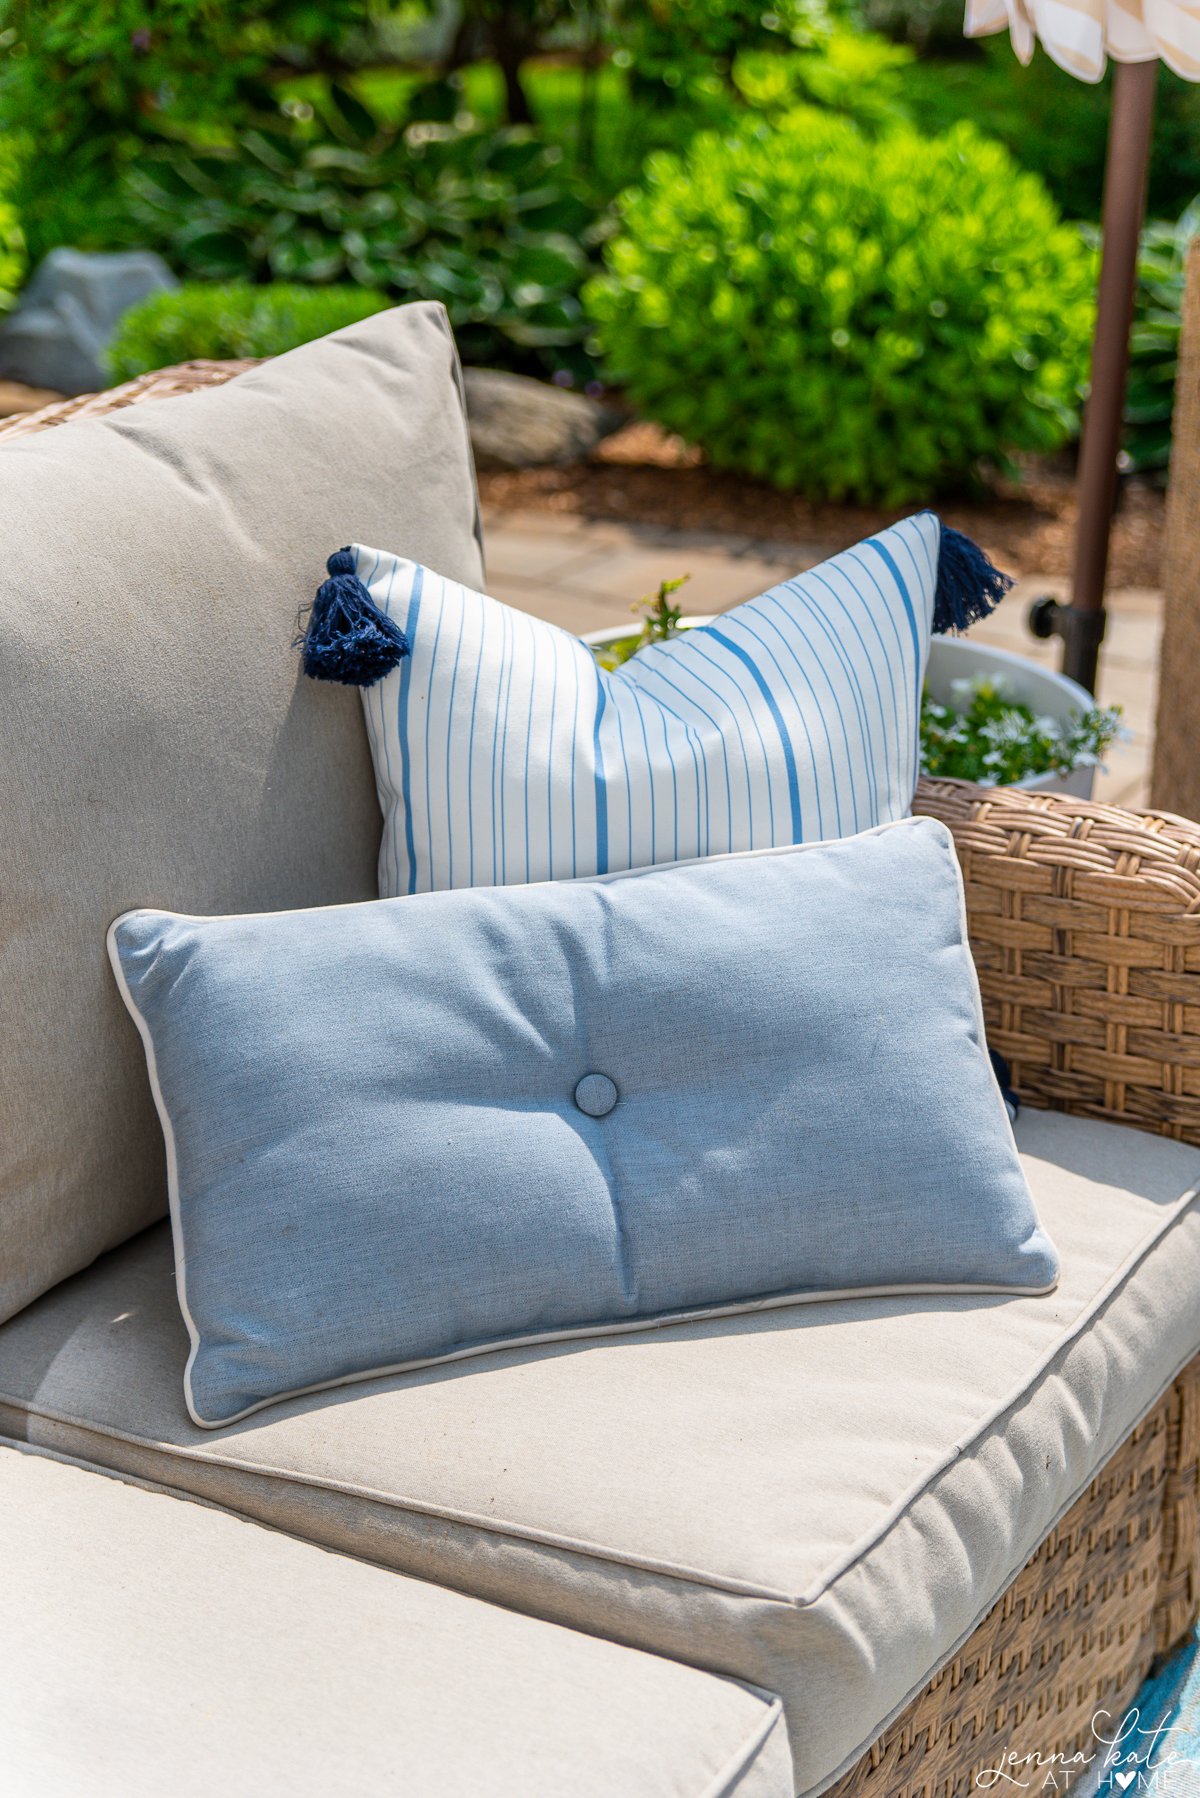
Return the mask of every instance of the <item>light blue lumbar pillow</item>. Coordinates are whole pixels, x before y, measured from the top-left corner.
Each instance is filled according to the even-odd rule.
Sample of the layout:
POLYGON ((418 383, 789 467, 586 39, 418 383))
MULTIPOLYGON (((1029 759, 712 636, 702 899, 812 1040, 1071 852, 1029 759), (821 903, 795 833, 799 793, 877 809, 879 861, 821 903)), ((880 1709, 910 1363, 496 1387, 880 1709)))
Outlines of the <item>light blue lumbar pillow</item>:
POLYGON ((848 1292, 1047 1291, 1057 1279, 1056 1253, 1039 1225, 988 1055, 953 843, 942 824, 920 817, 846 840, 570 882, 483 888, 318 910, 205 919, 144 910, 117 919, 108 938, 116 978, 143 1037, 166 1141, 179 1296, 191 1337, 186 1401, 197 1424, 228 1423, 281 1396, 508 1345, 848 1292))
POLYGON ((962 627, 991 608, 1009 583, 970 542, 926 511, 668 643, 654 646, 609 675, 577 638, 391 553, 359 546, 337 552, 314 605, 305 641, 305 668, 316 676, 361 685, 384 823, 379 869, 382 896, 578 876, 719 853, 842 836, 908 815, 917 778, 919 701, 932 631, 962 627))

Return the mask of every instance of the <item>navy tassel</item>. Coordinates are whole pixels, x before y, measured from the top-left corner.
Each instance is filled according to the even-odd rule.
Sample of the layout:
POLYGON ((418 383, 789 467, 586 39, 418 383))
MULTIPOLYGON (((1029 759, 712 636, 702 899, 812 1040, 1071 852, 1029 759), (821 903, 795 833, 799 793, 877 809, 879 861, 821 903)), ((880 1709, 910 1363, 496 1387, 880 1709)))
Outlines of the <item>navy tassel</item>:
POLYGON ((977 620, 990 614, 1014 583, 1013 578, 996 569, 984 552, 967 536, 942 524, 932 630, 938 634, 965 631, 977 620))
POLYGON ((303 672, 312 678, 362 687, 371 686, 394 669, 411 650, 407 636, 373 601, 367 588, 357 575, 352 549, 342 547, 327 559, 328 579, 318 588, 303 634, 297 637, 295 646, 303 649, 303 672))
POLYGON ((1011 1070, 1008 1062, 999 1052, 989 1049, 989 1054, 995 1076, 1008 1112, 1011 1123, 1015 1123, 1020 1110, 1020 1100, 1012 1084, 1011 1070))

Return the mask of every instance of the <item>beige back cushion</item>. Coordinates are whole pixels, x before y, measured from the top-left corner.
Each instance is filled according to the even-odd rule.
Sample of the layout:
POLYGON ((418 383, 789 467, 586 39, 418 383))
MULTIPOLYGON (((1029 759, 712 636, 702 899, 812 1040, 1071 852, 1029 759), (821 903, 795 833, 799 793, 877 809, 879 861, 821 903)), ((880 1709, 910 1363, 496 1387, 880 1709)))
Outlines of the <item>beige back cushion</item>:
POLYGON ((399 308, 288 354, 212 391, 147 404, 0 445, 0 1322, 165 1211, 163 1151, 140 1047, 108 972, 104 931, 117 913, 142 904, 198 913, 293 907, 373 897, 380 821, 357 692, 304 680, 292 644, 298 610, 314 593, 330 551, 352 540, 385 543, 462 582, 482 579, 478 512, 456 353, 442 307, 425 303, 399 308))

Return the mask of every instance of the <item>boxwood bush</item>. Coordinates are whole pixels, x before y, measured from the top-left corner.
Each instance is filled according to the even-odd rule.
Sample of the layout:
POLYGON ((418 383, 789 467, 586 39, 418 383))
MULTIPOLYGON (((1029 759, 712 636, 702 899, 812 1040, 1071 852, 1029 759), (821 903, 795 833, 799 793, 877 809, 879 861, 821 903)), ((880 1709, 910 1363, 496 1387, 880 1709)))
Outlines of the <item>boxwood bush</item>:
POLYGON ((0 314, 11 305, 25 272, 26 263, 24 239, 16 207, 10 201, 16 158, 7 139, 0 138, 0 314))
POLYGON ((683 155, 662 153, 648 160, 643 183, 620 197, 621 229, 606 248, 607 270, 584 290, 606 372, 645 414, 706 450, 713 463, 819 496, 910 501, 968 481, 984 462, 1062 444, 1075 426, 1093 315, 1094 258, 1075 228, 1062 225, 1042 184, 967 124, 928 140, 905 126, 871 139, 845 118, 806 108, 734 135, 700 134, 683 155))
POLYGON ((113 381, 123 381, 150 370, 195 359, 261 358, 276 355, 369 316, 391 304, 381 292, 351 286, 307 287, 282 283, 258 286, 245 283, 194 283, 152 296, 124 314, 106 357, 113 381))

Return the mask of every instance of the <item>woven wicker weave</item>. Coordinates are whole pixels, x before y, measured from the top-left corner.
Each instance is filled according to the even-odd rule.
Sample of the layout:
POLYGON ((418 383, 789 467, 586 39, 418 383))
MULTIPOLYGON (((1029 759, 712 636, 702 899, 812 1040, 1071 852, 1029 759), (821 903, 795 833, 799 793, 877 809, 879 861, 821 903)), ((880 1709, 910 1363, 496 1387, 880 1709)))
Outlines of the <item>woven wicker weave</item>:
POLYGON ((148 373, 100 393, 80 395, 0 423, 0 440, 11 440, 71 421, 101 417, 122 408, 148 400, 175 397, 221 385, 234 376, 257 365, 253 360, 236 362, 195 361, 148 373))
POLYGON ((971 939, 982 986, 990 1043, 1012 1063, 1014 1085, 1024 1101, 1123 1122, 1200 1144, 1200 827, 1178 817, 1140 813, 1012 789, 983 791, 958 782, 922 782, 916 808, 940 817, 952 828, 965 876, 971 939))
MULTIPOLYGON (((1168 815, 1138 814, 1050 795, 923 780, 915 809, 942 818, 953 831, 965 876, 971 937, 983 989, 990 1041, 1009 1058, 1022 1099, 1200 1142, 1200 827, 1168 815)), ((1155 1659, 1179 1643, 1200 1616, 1200 1358, 1128 1438, 951 1661, 832 1791, 839 1798, 961 1798, 975 1789, 975 1775, 1009 1749, 1046 1756, 1088 1748, 1091 1718, 1100 1707, 1120 1714, 1155 1659)), ((252 364, 194 363, 148 375, 104 394, 68 401, 0 427, 0 441, 145 401, 218 385, 252 364)))
POLYGON ((997 1765, 1005 1754, 1099 1753, 1091 1722, 1100 1709, 1120 1720, 1156 1659, 1184 1635, 1196 1616, 1197 1450, 1200 1445, 1200 1367, 1195 1361, 1120 1448, 951 1661, 830 1793, 830 1798, 951 1798, 976 1791, 976 1775, 997 1765), (1190 1544, 1182 1561, 1180 1543, 1190 1544))

